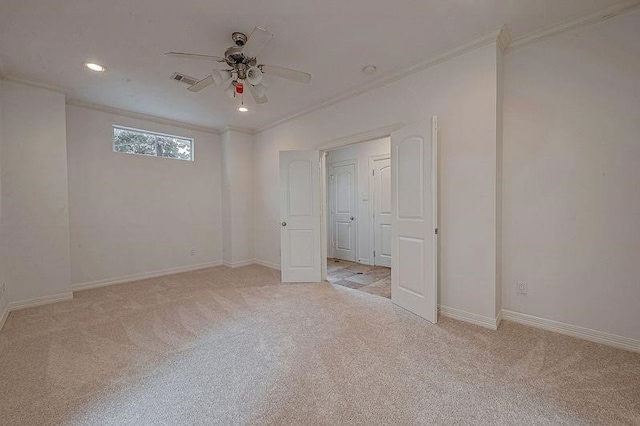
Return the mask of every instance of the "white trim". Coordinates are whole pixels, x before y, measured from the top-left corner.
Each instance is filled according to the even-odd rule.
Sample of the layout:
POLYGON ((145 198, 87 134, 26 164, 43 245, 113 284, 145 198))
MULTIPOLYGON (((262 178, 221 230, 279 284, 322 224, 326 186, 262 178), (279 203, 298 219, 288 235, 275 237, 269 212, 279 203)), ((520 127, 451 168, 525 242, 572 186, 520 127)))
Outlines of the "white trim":
POLYGON ((280 271, 281 269, 281 265, 277 264, 264 260, 258 259, 254 259, 254 263, 258 265, 264 266, 268 268, 280 271))
POLYGON ((73 299, 73 292, 65 292, 58 294, 33 298, 6 304, 0 318, 0 331, 2 330, 11 312, 23 309, 69 300, 73 299))
POLYGON ((10 312, 9 305, 7 302, 4 307, 4 309, 1 316, 0 317, 0 331, 1 331, 5 324, 10 312))
POLYGON ((508 33, 506 26, 502 27, 491 32, 475 38, 452 48, 439 55, 425 61, 422 61, 398 71, 362 84, 333 96, 326 99, 313 106, 285 117, 272 123, 257 129, 257 134, 278 126, 284 123, 316 111, 336 104, 343 101, 360 95, 370 91, 390 84, 403 79, 432 67, 445 61, 462 55, 494 42, 498 43, 499 38, 501 47, 510 39, 502 33, 508 33))
POLYGON ((500 314, 495 318, 486 317, 484 316, 441 305, 438 306, 439 313, 444 316, 476 325, 493 330, 497 330, 502 317, 500 314))
POLYGON ((511 51, 526 45, 544 40, 559 34, 591 25, 596 23, 625 13, 639 6, 640 6, 640 0, 625 0, 611 6, 579 17, 571 19, 555 25, 514 38, 511 43, 511 51))
POLYGON ((70 291, 48 296, 37 297, 20 301, 13 302, 9 304, 8 309, 10 311, 14 311, 22 309, 34 307, 58 302, 65 301, 73 299, 73 293, 70 291))
POLYGON ((235 262, 223 261, 223 265, 227 267, 234 268, 244 267, 247 266, 251 265, 255 263, 253 259, 252 259, 240 261, 235 262))
POLYGON ((88 109, 138 120, 142 120, 189 130, 219 135, 222 133, 219 129, 187 123, 171 119, 164 118, 152 115, 130 111, 108 106, 86 102, 74 99, 68 99, 65 104, 88 109))
POLYGON ((510 46, 512 41, 512 37, 511 32, 507 26, 503 25, 497 37, 496 43, 503 53, 507 52, 510 46))
POLYGON ((637 340, 621 336, 557 321, 534 316, 503 309, 502 312, 502 319, 545 330, 610 346, 634 352, 640 352, 640 340, 637 340))
MULTIPOLYGON (((327 187, 321 183, 320 186, 320 194, 321 200, 320 204, 321 210, 320 232, 321 240, 321 281, 327 281, 327 264, 328 252, 327 248, 328 244, 327 234, 329 233, 327 225, 328 221, 327 213, 328 211, 327 202, 328 200, 327 187)), ((327 173, 328 169, 327 162, 327 151, 320 151, 320 182, 327 182, 327 173)))
POLYGON ((228 125, 220 129, 220 133, 226 133, 230 131, 238 132, 241 133, 249 135, 255 135, 256 133, 254 129, 248 128, 239 127, 237 126, 228 125))
POLYGON ((381 139, 390 137, 391 133, 405 126, 405 123, 401 122, 367 131, 362 132, 339 138, 326 143, 319 148, 322 151, 329 151, 342 148, 347 146, 381 139))
POLYGON ((78 291, 102 287, 117 284, 136 281, 146 279, 186 272, 213 267, 221 266, 223 262, 219 261, 193 265, 168 269, 166 270, 156 271, 112 278, 103 279, 89 282, 72 284, 71 287, 73 291, 78 291))
POLYGON ((496 325, 496 329, 499 327, 502 322, 503 318, 504 319, 503 315, 503 311, 501 309, 497 316, 495 321, 496 325))
POLYGON ((62 88, 44 83, 32 80, 14 75, 10 74, 0 74, 0 80, 16 83, 24 85, 35 88, 43 89, 55 92, 61 94, 66 95, 66 92, 62 88))
MULTIPOLYGON (((439 218, 438 214, 439 210, 439 158, 438 122, 438 118, 436 114, 431 117, 431 146, 432 150, 431 155, 431 170, 432 210, 433 224, 434 228, 433 233, 432 248, 435 256, 434 263, 434 267, 432 273, 432 278, 435 283, 435 290, 434 295, 436 304, 439 299, 439 292, 440 288, 439 275, 439 218)), ((496 320, 495 325, 496 330, 500 322, 496 320)))

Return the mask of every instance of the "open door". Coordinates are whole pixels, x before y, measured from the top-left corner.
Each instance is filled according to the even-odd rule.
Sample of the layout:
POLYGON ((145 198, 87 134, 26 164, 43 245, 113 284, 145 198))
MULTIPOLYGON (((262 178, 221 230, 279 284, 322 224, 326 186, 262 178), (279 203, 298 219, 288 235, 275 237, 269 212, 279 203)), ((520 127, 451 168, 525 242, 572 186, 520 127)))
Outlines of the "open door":
POLYGON ((320 153, 316 150, 310 151, 280 151, 280 184, 281 273, 283 282, 321 282, 321 214, 320 181, 320 153))
POLYGON ((356 210, 357 199, 356 186, 357 171, 355 162, 342 162, 338 164, 330 164, 329 180, 330 208, 330 217, 332 234, 331 238, 333 258, 353 262, 357 262, 356 251, 356 225, 355 220, 357 215, 356 210))
POLYGON ((379 158, 372 161, 373 168, 372 172, 373 204, 373 241, 373 257, 375 266, 391 267, 392 225, 391 168, 391 162, 390 158, 379 158))
POLYGON ((391 134, 392 183, 392 302, 424 318, 433 323, 437 323, 437 138, 437 118, 433 117, 431 125, 427 123, 406 127, 391 134))

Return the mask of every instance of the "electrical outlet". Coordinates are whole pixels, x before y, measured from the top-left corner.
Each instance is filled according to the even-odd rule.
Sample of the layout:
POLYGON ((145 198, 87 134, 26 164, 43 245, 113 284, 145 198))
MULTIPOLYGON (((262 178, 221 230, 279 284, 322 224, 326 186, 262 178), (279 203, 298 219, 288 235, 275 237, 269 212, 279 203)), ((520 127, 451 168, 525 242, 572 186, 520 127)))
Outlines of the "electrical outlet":
POLYGON ((190 252, 190 256, 194 256, 196 255, 196 251, 195 249, 191 249, 190 252))
POLYGON ((523 281, 518 281, 517 284, 517 293, 520 294, 526 295, 527 293, 527 284, 523 281))

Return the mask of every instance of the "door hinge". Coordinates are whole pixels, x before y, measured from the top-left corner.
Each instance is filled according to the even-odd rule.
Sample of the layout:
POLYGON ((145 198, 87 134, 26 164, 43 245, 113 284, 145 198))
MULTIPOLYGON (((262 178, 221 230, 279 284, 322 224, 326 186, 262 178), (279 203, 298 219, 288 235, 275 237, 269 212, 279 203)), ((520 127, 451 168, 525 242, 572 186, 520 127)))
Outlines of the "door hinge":
POLYGON ((376 252, 374 249, 373 253, 374 259, 376 256, 376 252))
POLYGON ((375 169, 372 170, 372 175, 375 176, 375 169))
POLYGON ((438 228, 435 228, 435 235, 438 235, 438 228))

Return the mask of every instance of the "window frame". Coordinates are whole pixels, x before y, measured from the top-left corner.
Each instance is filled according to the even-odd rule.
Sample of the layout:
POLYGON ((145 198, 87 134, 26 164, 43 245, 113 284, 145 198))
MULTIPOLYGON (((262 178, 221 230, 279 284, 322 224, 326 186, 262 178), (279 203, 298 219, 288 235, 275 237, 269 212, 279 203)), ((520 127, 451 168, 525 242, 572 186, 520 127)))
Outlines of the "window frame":
POLYGON ((111 124, 111 138, 112 152, 119 154, 137 155, 147 157, 151 157, 163 159, 186 161, 191 162, 195 162, 195 138, 159 132, 142 129, 126 126, 115 124, 111 124), (184 140, 190 142, 190 158, 186 159, 146 154, 131 152, 126 152, 116 151, 115 140, 115 130, 117 129, 122 130, 157 136, 166 137, 184 140))

